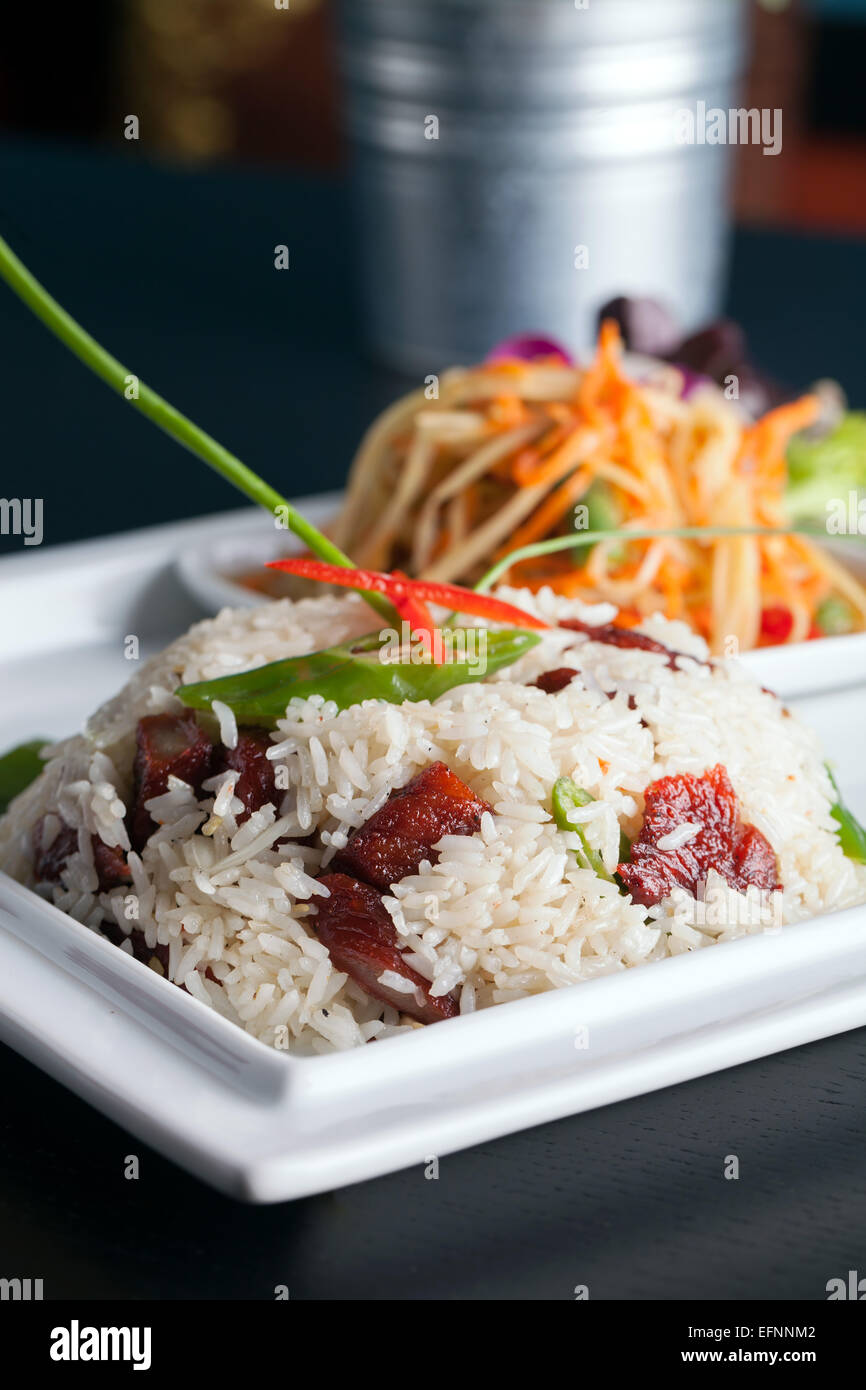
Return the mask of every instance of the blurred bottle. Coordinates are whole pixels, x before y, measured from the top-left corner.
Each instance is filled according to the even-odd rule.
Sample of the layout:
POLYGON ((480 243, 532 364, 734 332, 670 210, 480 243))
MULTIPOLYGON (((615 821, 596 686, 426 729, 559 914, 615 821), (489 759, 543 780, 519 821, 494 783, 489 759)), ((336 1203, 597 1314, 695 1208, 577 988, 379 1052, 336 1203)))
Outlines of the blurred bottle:
POLYGON ((678 142, 678 112, 735 107, 745 48, 744 0, 340 0, 340 60, 345 82, 347 123, 352 147, 362 305, 368 342, 377 356, 405 370, 431 371, 449 362, 477 361, 496 341, 524 331, 553 335, 577 351, 591 342, 597 308, 616 294, 647 294, 668 305, 685 331, 715 317, 721 305, 726 256, 730 146, 678 142))

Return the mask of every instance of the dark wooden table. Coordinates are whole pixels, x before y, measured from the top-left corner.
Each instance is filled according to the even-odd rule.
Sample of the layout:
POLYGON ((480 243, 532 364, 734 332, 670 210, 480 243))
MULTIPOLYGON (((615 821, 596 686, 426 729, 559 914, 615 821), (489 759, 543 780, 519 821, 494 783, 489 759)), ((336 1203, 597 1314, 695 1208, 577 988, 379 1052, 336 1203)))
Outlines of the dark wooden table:
MULTIPOLYGON (((281 1283, 297 1298, 479 1298, 572 1299, 575 1285, 587 1284, 594 1299, 823 1299, 827 1280, 866 1265, 866 1031, 860 1031, 505 1139, 443 1160, 437 1182, 417 1169, 293 1204, 255 1210, 215 1194, 148 1150, 9 1051, 0 1052, 0 1276, 43 1277, 46 1297, 270 1298, 281 1283), (140 1180, 124 1180, 124 1159, 139 1154, 140 1180), (724 1179, 725 1158, 739 1157, 740 1179, 724 1179)), ((345 199, 339 186, 270 173, 159 171, 137 161, 17 145, 0 148, 0 229, 55 292, 117 355, 290 495, 339 485, 362 427, 406 383, 363 359, 354 334, 345 199), (273 246, 291 242, 293 274, 274 275, 273 246)), ((237 498, 86 375, 9 296, 0 292, 1 396, 5 493, 21 470, 29 495, 45 497, 46 544, 97 535, 237 505, 237 498)), ((730 309, 747 324, 759 360, 797 386, 823 375, 840 378, 854 400, 866 404, 866 367, 860 339, 866 315, 866 249, 859 244, 741 232, 735 243, 730 309)))

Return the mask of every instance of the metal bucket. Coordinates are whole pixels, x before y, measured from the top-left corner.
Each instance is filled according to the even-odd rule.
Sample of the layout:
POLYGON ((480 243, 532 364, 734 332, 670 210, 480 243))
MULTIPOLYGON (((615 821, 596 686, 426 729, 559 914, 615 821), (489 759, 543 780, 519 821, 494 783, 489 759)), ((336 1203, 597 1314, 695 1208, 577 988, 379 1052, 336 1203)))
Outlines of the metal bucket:
POLYGON ((577 351, 592 341, 597 308, 617 294, 649 294, 669 304, 688 331, 719 310, 726 260, 728 147, 677 143, 677 113, 702 101, 726 111, 734 105, 745 50, 743 0, 341 0, 339 47, 352 152, 362 306, 367 340, 377 356, 403 369, 426 372, 451 362, 477 361, 497 341, 523 331, 554 335, 577 351))

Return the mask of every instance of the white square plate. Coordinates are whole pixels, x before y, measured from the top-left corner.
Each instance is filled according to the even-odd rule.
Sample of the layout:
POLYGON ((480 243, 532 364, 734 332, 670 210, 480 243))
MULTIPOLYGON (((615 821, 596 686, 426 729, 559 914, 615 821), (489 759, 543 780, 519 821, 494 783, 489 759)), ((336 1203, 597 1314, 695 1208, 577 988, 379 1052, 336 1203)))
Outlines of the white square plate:
MULTIPOLYGON (((371 1177, 500 1135, 866 1024, 866 908, 859 908, 464 1017, 371 1047, 317 1058, 293 1058, 269 1049, 19 885, 0 874, 0 1038, 117 1121, 209 1183, 251 1201, 278 1201, 371 1177)), ((135 633, 145 654, 164 645, 199 615, 174 574, 177 559, 224 544, 256 522, 247 511, 0 560, 0 640, 4 673, 0 702, 0 749, 28 736, 67 734, 124 681, 123 637, 135 633)), ((819 731, 852 809, 866 813, 866 635, 753 654, 746 659, 760 680, 786 696, 819 731)), ((333 497, 302 500, 304 513, 319 520, 335 506, 333 497)))

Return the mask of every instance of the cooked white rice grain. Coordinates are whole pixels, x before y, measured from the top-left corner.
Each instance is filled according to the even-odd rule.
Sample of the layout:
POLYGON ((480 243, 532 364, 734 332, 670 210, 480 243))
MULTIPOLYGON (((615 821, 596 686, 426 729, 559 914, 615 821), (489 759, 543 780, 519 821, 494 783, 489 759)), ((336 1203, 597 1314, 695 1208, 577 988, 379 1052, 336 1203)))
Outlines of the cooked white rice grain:
MULTIPOLYGON (((150 950, 167 948, 168 977, 266 1043, 310 1055, 364 1044, 416 1028, 414 1020, 373 998, 336 967, 315 933, 315 904, 326 891, 316 877, 391 792, 439 758, 492 807, 473 836, 444 836, 434 857, 383 896, 409 965, 429 981, 433 997, 454 993, 463 1013, 587 980, 866 900, 866 870, 842 855, 831 813, 833 792, 815 736, 733 665, 684 661, 675 672, 661 655, 600 645, 579 633, 552 628, 518 665, 429 701, 393 706, 372 701, 341 711, 320 696, 289 702, 268 754, 279 774, 279 805, 269 804, 242 820, 235 772, 209 779, 200 797, 177 778, 147 806, 159 826, 141 853, 127 854, 132 883, 99 893, 91 837, 128 852, 126 817, 138 719, 150 713, 181 711, 174 689, 320 648, 371 630, 371 611, 356 593, 226 612, 197 626, 148 664, 90 719, 86 732, 54 746, 42 774, 0 821, 0 868, 33 885, 32 831, 41 818, 44 848, 68 824, 78 835, 62 881, 38 890, 71 915, 97 930, 102 922, 121 929, 128 953, 136 929, 150 950), (649 911, 578 863, 578 830, 562 833, 551 818, 551 789, 558 776, 571 777, 595 799, 572 818, 611 873, 618 861, 620 833, 638 834, 647 784, 668 774, 702 771, 724 763, 740 802, 742 818, 766 834, 776 853, 783 894, 737 893, 711 871, 702 900, 677 890, 649 911), (568 663, 581 674, 554 696, 532 685, 540 673, 568 663)), ((609 604, 589 608, 553 595, 503 589, 502 596, 551 622, 569 616, 606 623, 616 614, 609 604)), ((706 659, 705 646, 687 627, 653 616, 641 629, 676 650, 706 659)), ((228 704, 213 705, 223 745, 237 747, 237 717, 228 704)), ((661 842, 673 850, 686 844, 696 828, 686 821, 661 842)), ((408 982, 388 970, 382 981, 397 992, 408 982)))

